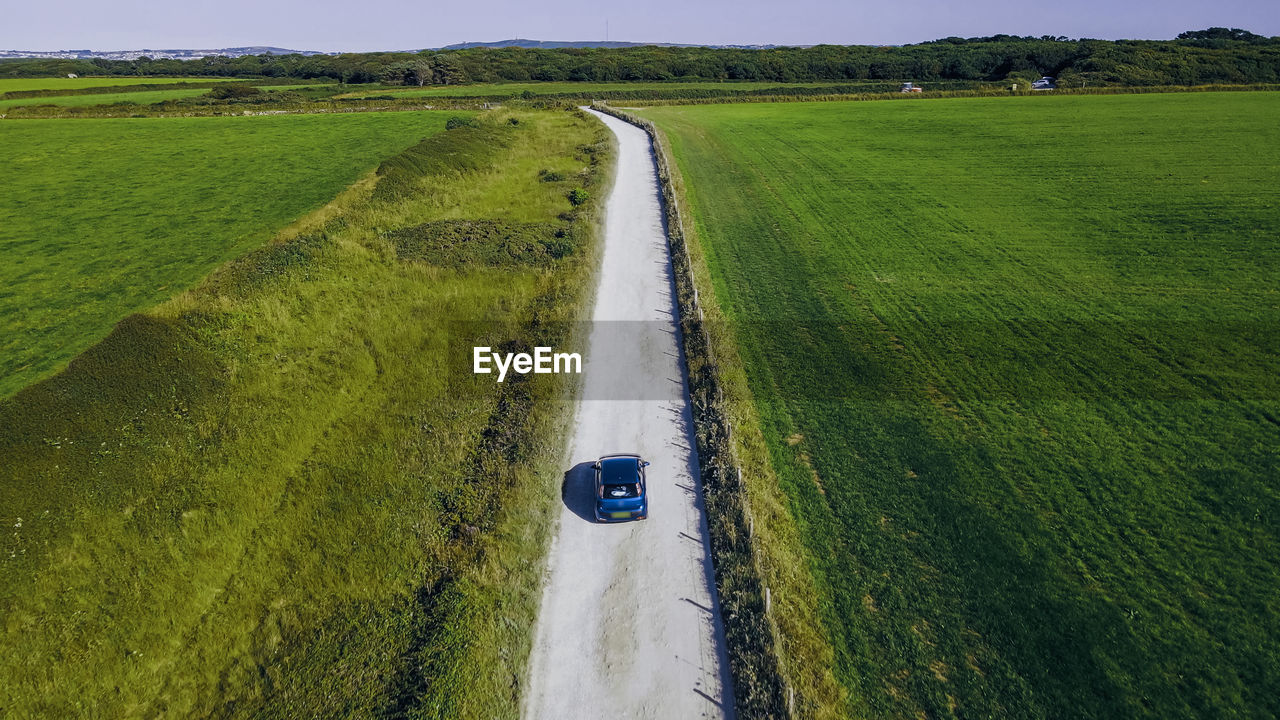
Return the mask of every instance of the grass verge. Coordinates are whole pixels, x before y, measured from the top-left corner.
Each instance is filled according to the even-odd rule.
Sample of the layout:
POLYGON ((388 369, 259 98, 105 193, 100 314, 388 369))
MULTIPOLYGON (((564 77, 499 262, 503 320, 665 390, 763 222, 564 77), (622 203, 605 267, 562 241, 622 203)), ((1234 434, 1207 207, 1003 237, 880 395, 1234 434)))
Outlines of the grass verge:
POLYGON ((490 114, 435 150, 467 152, 470 134, 483 132, 500 151, 483 163, 407 163, 392 181, 404 190, 385 198, 377 189, 389 176, 372 174, 272 244, 221 267, 191 291, 127 320, 60 373, 0 403, 0 514, 13 531, 0 562, 0 707, 17 716, 410 717, 514 717, 540 593, 541 567, 563 462, 561 431, 572 407, 560 376, 497 385, 464 372, 472 344, 543 344, 554 329, 574 327, 587 303, 582 276, 594 268, 598 210, 594 201, 572 208, 568 190, 604 182, 613 161, 607 130, 582 112, 490 114), (556 224, 572 242, 567 252, 508 265, 466 266, 399 254, 393 237, 403 229, 462 219, 502 225, 556 224), (538 181, 546 169, 574 179, 559 184, 538 181))

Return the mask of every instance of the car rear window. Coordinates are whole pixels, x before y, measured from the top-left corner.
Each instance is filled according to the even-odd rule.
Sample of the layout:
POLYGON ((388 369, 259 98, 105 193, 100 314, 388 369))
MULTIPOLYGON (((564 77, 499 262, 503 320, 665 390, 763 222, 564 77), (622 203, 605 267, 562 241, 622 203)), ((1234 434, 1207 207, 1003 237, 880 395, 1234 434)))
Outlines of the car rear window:
POLYGON ((633 498, 639 496, 639 487, 637 482, 622 484, 605 484, 603 490, 603 497, 606 499, 616 499, 633 498))

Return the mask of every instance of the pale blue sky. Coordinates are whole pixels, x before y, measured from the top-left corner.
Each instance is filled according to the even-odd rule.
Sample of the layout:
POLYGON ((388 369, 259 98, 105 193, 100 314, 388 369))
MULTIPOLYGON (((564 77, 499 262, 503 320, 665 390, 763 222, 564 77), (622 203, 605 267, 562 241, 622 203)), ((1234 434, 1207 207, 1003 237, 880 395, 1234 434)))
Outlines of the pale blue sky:
POLYGON ((607 19, 610 40, 721 44, 900 44, 954 36, 975 36, 1002 33, 1022 35, 1065 35, 1071 37, 1169 39, 1181 31, 1215 26, 1240 27, 1264 35, 1280 35, 1280 0, 1078 0, 1068 3, 1037 3, 1024 0, 924 0, 835 2, 828 0, 520 0, 431 2, 402 0, 221 0, 217 2, 156 2, 152 0, 62 0, 58 2, 6 2, 0 16, 0 49, 46 50, 77 49, 201 48, 264 45, 323 51, 415 49, 468 41, 489 41, 520 37, 547 40, 604 40, 607 19))

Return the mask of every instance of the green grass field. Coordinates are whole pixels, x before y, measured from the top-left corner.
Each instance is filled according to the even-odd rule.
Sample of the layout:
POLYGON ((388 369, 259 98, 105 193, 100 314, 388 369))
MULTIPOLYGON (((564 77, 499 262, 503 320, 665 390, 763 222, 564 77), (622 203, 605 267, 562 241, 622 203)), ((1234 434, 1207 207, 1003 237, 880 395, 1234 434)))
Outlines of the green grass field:
MULTIPOLYGON (((573 209, 568 190, 585 186, 596 199, 611 162, 606 130, 580 112, 483 115, 478 126, 439 132, 388 161, 269 244, 219 267, 192 290, 127 319, 63 372, 0 402, 0 521, 5 528, 0 574, 0 708, 15 717, 384 717, 515 717, 541 585, 541 565, 563 469, 564 380, 497 383, 465 373, 472 344, 515 342, 549 341, 579 318, 592 283, 598 199, 573 209), (415 249, 435 247, 433 229, 481 220, 557 250, 556 254, 523 253, 507 262, 465 263, 441 250, 425 263, 415 249), (544 169, 569 179, 542 183, 544 169)), ((283 168, 273 176, 252 178, 252 157, 226 158, 241 186, 263 204, 280 195, 318 192, 319 181, 285 172, 295 163, 325 167, 301 139, 344 153, 376 130, 389 145, 411 129, 421 136, 439 127, 431 115, 403 113, 393 117, 329 115, 205 127, 170 119, 134 124, 172 144, 203 132, 200 153, 259 132, 296 154, 256 147, 283 168)), ((143 197, 147 216, 185 223, 200 195, 185 189, 173 207, 155 189, 143 197)), ((129 210, 134 199, 121 188, 98 212, 129 210)), ((179 144, 168 161, 146 165, 153 175, 185 159, 179 144)), ((118 264, 133 255, 122 244, 98 252, 118 264)), ((89 121, 49 122, 104 137, 89 121)), ((275 216, 258 214, 250 231, 271 227, 275 216)), ((139 250, 154 257, 172 245, 171 241, 139 250)), ((226 248, 204 243, 200 257, 226 248)), ((236 204, 235 215, 251 215, 255 208, 236 204)))
POLYGON ((358 90, 338 96, 356 98, 390 95, 397 97, 486 97, 505 98, 520 95, 527 92, 537 95, 572 94, 588 95, 594 92, 661 90, 737 90, 742 91, 778 87, 827 87, 839 85, 854 88, 870 85, 883 86, 885 82, 851 83, 792 83, 737 81, 731 82, 698 82, 676 83, 632 82, 606 83, 580 82, 540 82, 418 87, 393 87, 377 90, 358 90))
MULTIPOLYGON (((19 106, 46 105, 75 106, 106 105, 120 103, 133 103, 145 105, 171 100, 198 97, 209 93, 209 88, 164 89, 164 85, 157 85, 155 89, 149 90, 118 93, 80 94, 21 98, 0 100, 0 109, 19 106)), ((334 86, 312 85, 254 85, 262 90, 283 90, 308 93, 317 92, 323 93, 330 92, 334 86)))
POLYGON ((130 102, 140 104, 150 104, 167 100, 201 96, 210 92, 207 88, 189 88, 169 90, 161 89, 134 92, 68 95, 0 100, 0 109, 19 106, 44 105, 77 106, 99 105, 130 102))
POLYGON ((189 82, 233 82, 239 78, 194 77, 185 78, 129 77, 81 77, 77 78, 55 77, 53 78, 0 78, 0 93, 15 91, 44 90, 78 90, 89 88, 107 87, 125 85, 159 85, 189 82))
POLYGON ((0 175, 21 179, 0 196, 0 250, 6 259, 0 266, 0 398, 49 375, 101 337, 124 315, 156 303, 192 285, 211 268, 270 238, 276 230, 323 204, 382 159, 443 128, 448 115, 428 113, 362 113, 337 117, 319 116, 89 120, 71 122, 9 120, 0 125, 0 175))
POLYGON ((828 712, 873 717, 1273 717, 1280 713, 1280 441, 1280 124, 1280 94, 1244 93, 976 99, 910 103, 847 103, 673 107, 643 111, 670 136, 716 296, 737 343, 771 461, 808 554, 846 706, 828 712))

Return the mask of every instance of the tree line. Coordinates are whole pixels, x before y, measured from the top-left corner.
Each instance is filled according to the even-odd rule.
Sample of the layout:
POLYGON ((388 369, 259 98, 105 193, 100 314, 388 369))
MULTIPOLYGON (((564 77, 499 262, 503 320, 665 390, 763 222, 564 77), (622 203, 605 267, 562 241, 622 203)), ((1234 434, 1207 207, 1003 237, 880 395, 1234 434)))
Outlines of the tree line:
POLYGON ((91 60, 33 60, 0 64, 0 77, 63 75, 158 76, 170 75, 229 77, 328 79, 341 82, 433 85, 490 82, 556 81, 851 81, 905 79, 924 81, 954 80, 988 82, 1049 74, 1067 85, 1182 85, 1280 82, 1280 37, 1264 37, 1236 28, 1211 28, 1183 33, 1173 40, 1105 40, 999 35, 977 38, 949 38, 903 46, 835 46, 789 47, 753 50, 647 46, 610 49, 477 48, 451 51, 356 53, 332 55, 258 55, 233 58, 218 56, 189 61, 142 58, 133 61, 91 60))

